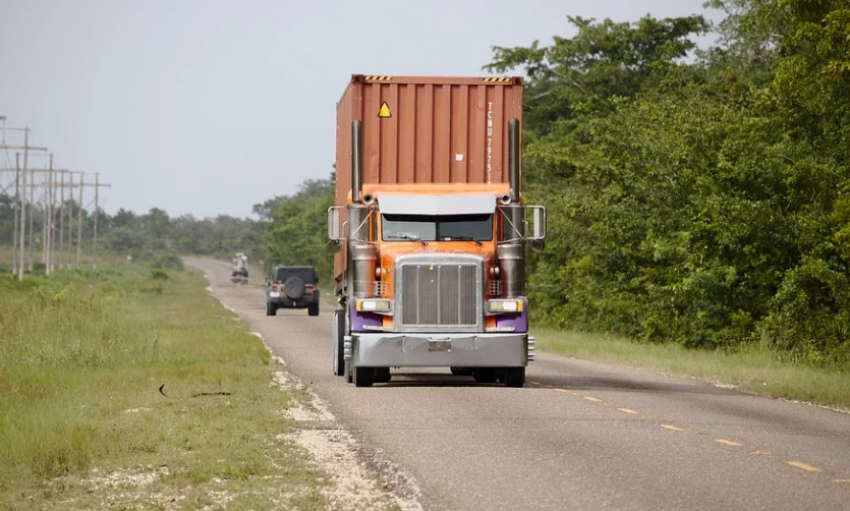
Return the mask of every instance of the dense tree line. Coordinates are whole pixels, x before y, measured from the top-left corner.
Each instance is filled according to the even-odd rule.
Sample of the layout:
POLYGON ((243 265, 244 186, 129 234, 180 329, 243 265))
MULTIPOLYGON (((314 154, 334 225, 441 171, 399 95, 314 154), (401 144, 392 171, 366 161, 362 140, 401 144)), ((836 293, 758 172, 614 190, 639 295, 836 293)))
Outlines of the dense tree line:
POLYGON ((529 183, 526 198, 547 205, 551 229, 547 248, 536 258, 532 281, 534 305, 543 320, 566 328, 612 331, 642 340, 712 347, 758 342, 777 347, 799 360, 850 363, 850 110, 850 8, 845 0, 804 1, 712 0, 711 6, 726 11, 718 46, 698 52, 692 39, 710 28, 703 16, 659 20, 647 17, 630 24, 568 18, 578 33, 546 47, 494 48, 494 61, 485 68, 499 73, 521 68, 527 73, 523 171, 529 183))
POLYGON ((150 260, 157 265, 179 266, 179 255, 206 255, 228 260, 237 252, 247 252, 252 262, 262 258, 263 238, 262 224, 257 221, 218 214, 215 218, 198 219, 191 215, 183 215, 171 218, 164 210, 153 208, 146 214, 140 215, 121 209, 115 215, 107 217, 107 229, 103 237, 104 247, 117 253, 130 255, 135 259, 150 260))

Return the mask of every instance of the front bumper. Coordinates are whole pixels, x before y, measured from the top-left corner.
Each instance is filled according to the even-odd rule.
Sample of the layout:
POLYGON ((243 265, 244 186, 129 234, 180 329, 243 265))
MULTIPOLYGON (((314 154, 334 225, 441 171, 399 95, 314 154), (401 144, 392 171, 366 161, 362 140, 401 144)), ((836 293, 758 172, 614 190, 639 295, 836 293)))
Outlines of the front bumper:
POLYGON ((385 333, 355 333, 344 338, 344 359, 351 362, 358 367, 517 367, 526 366, 534 357, 534 338, 525 333, 473 333, 465 334, 385 333))

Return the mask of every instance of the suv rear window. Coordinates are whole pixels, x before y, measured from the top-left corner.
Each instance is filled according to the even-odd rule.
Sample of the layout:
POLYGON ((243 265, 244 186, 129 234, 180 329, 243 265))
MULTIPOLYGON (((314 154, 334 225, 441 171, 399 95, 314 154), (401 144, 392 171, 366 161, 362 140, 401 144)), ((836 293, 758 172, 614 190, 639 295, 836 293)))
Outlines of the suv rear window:
POLYGON ((274 281, 275 283, 279 282, 284 283, 291 277, 298 277, 306 284, 311 284, 315 283, 315 272, 313 267, 285 267, 277 269, 274 281))

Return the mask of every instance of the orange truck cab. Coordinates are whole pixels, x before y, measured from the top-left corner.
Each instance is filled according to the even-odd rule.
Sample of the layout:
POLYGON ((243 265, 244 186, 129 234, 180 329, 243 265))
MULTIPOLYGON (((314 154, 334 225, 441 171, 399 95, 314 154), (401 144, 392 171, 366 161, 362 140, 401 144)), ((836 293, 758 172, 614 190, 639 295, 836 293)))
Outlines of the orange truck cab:
POLYGON ((529 304, 526 296, 525 253, 530 243, 539 249, 545 236, 545 208, 523 205, 521 193, 521 154, 522 78, 395 77, 354 75, 337 107, 336 204, 328 210, 328 238, 342 246, 335 256, 335 288, 340 306, 334 313, 334 373, 359 387, 390 381, 392 367, 448 367, 454 373, 472 375, 478 382, 501 382, 510 387, 524 386, 526 365, 534 359, 534 340, 528 329, 529 304))

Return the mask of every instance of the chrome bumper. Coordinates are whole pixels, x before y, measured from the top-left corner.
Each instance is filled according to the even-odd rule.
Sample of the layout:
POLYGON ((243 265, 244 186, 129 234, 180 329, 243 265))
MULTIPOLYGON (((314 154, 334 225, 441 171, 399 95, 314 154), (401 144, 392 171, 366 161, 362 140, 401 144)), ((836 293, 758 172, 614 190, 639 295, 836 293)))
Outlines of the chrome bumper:
POLYGON ((534 338, 525 333, 507 334, 500 333, 448 334, 355 333, 344 337, 344 359, 360 367, 521 367, 534 360, 534 338))

